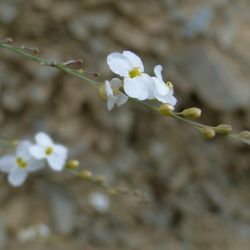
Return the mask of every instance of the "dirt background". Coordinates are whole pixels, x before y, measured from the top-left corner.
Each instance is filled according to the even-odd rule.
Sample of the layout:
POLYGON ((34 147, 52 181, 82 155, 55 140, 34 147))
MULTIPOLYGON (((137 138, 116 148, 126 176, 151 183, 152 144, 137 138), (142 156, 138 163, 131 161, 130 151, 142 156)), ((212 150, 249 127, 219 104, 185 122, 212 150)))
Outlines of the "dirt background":
MULTIPOLYGON (((0 204, 0 250, 38 250, 42 249, 93 250, 99 249, 116 250, 248 250, 250 243, 250 163, 249 147, 231 139, 220 137, 212 141, 205 141, 196 130, 175 120, 166 119, 138 105, 130 103, 109 113, 105 104, 99 97, 95 89, 79 80, 52 69, 44 68, 17 55, 1 50, 0 55, 0 81, 1 85, 0 114, 0 133, 2 138, 31 138, 35 132, 42 130, 50 133, 54 138, 68 146, 72 157, 80 159, 83 167, 90 169, 96 174, 104 174, 113 185, 146 191, 151 201, 148 205, 138 203, 135 198, 128 196, 112 198, 109 211, 104 214, 97 213, 88 202, 89 194, 97 189, 94 185, 85 183, 66 173, 42 172, 29 177, 25 185, 17 189, 10 187, 1 173, 0 204), (21 241, 19 235, 30 226, 43 222, 51 229, 50 238, 21 241)), ((250 129, 250 49, 250 2, 246 0, 203 0, 81 0, 62 1, 52 0, 0 0, 0 37, 13 37, 16 44, 38 46, 43 57, 59 62, 79 57, 84 59, 84 68, 88 71, 100 72, 99 81, 113 77, 106 64, 106 56, 113 51, 131 50, 143 57, 148 72, 152 72, 153 66, 160 63, 164 65, 166 77, 174 83, 178 100, 177 110, 196 105, 204 111, 202 121, 209 124, 230 123, 237 130, 250 129)))

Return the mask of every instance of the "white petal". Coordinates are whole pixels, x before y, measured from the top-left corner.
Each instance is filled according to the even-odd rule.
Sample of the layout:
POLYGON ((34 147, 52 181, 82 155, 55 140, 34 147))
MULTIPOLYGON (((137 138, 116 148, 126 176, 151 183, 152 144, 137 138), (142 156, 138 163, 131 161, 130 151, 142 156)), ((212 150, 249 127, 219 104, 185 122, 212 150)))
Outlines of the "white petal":
POLYGON ((33 156, 35 158, 40 160, 41 159, 45 159, 47 157, 45 151, 45 147, 39 145, 33 144, 35 145, 30 146, 29 151, 32 157, 33 156))
POLYGON ((111 87, 114 88, 118 89, 118 88, 122 87, 123 83, 119 78, 113 78, 111 81, 111 87))
POLYGON ((54 170, 57 171, 59 171, 63 170, 65 162, 66 159, 61 157, 62 156, 55 155, 57 154, 53 154, 47 158, 49 166, 54 170))
POLYGON ((37 143, 38 144, 45 147, 49 147, 53 145, 53 141, 47 134, 43 132, 40 132, 36 134, 35 139, 35 140, 37 143))
POLYGON ((45 161, 43 160, 39 160, 31 159, 31 160, 27 162, 27 166, 26 170, 29 172, 34 172, 40 170, 45 167, 45 161))
POLYGON ((19 168, 17 168, 11 172, 8 176, 8 181, 9 181, 11 185, 16 187, 22 185, 26 179, 28 174, 27 171, 24 170, 19 168))
POLYGON ((137 55, 130 51, 125 51, 124 50, 123 55, 128 58, 131 63, 132 63, 133 67, 138 67, 140 72, 144 72, 144 67, 142 62, 140 58, 140 57, 137 56, 137 55))
POLYGON ((117 98, 116 96, 110 96, 108 97, 107 106, 109 111, 113 109, 115 105, 117 98))
POLYGON ((29 152, 29 149, 32 144, 31 142, 26 140, 27 141, 23 141, 18 145, 17 150, 17 156, 24 158, 26 160, 30 158, 31 156, 29 152))
POLYGON ((162 75, 162 71, 163 69, 161 65, 157 65, 156 67, 155 65, 154 72, 156 77, 163 81, 162 75))
MULTIPOLYGON (((169 92, 169 89, 164 82, 159 79, 160 78, 153 77, 152 80, 153 78, 154 86, 154 95, 165 95, 169 92)), ((156 96, 154 97, 158 98, 156 96)))
POLYGON ((148 94, 147 99, 155 99, 154 93, 155 91, 155 84, 153 80, 153 78, 146 74, 144 74, 142 75, 144 84, 146 85, 148 90, 148 94))
POLYGON ((12 171, 16 166, 16 157, 14 156, 9 155, 2 157, 0 160, 0 169, 2 172, 6 172, 7 173, 12 171))
POLYGON ((164 103, 170 104, 171 106, 175 106, 177 102, 177 100, 173 95, 173 89, 171 88, 168 93, 167 95, 159 95, 157 99, 161 102, 164 103))
POLYGON ((127 57, 126 57, 120 53, 116 52, 113 52, 115 53, 111 53, 107 58, 107 61, 108 65, 113 72, 119 75, 124 77, 128 77, 129 75, 129 70, 130 72, 133 68, 133 66, 130 62, 127 57))
POLYGON ((156 95, 156 99, 161 102, 163 103, 167 103, 170 104, 169 101, 170 100, 168 95, 156 95))
POLYGON ((106 79, 105 84, 105 88, 107 97, 112 96, 113 96, 113 92, 110 81, 107 81, 106 79))
POLYGON ((116 103, 119 107, 120 106, 126 103, 128 99, 128 96, 122 93, 120 93, 117 97, 116 103))
POLYGON ((144 100, 148 98, 149 91, 148 88, 147 79, 142 77, 137 77, 133 78, 125 78, 124 81, 124 90, 126 94, 130 97, 135 98, 140 100, 144 100))
POLYGON ((173 106, 175 106, 177 102, 177 99, 172 95, 168 95, 167 103, 173 106))
POLYGON ((174 95, 174 91, 173 87, 169 89, 168 95, 174 95))
POLYGON ((57 145, 54 145, 53 150, 53 154, 55 154, 61 157, 62 158, 66 159, 67 158, 68 150, 65 146, 59 144, 55 144, 57 145))

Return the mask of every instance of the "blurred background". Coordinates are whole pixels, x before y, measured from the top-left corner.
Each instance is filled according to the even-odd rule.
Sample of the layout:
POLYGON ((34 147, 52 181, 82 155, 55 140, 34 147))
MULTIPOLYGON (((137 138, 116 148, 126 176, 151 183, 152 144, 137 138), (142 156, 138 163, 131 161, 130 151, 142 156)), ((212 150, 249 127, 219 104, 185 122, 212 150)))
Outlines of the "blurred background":
MULTIPOLYGON (((142 204, 130 196, 115 197, 101 196, 101 207, 93 201, 93 192, 103 195, 101 190, 66 173, 41 172, 29 177, 27 181, 21 188, 15 189, 8 184, 4 174, 0 174, 0 249, 27 250, 31 249, 90 250, 102 249, 113 250, 223 250, 248 250, 250 243, 250 163, 249 147, 231 139, 219 137, 212 141, 205 141, 197 130, 175 120, 165 118, 137 104, 129 103, 111 112, 107 111, 106 104, 98 95, 96 89, 73 77, 49 68, 44 68, 24 58, 0 49, 0 137, 5 138, 31 138, 38 130, 46 131, 58 141, 67 145, 70 149, 71 157, 81 160, 81 165, 97 174, 105 175, 112 184, 146 192, 151 200, 149 204, 142 204), (33 237, 32 233, 41 222, 43 237, 33 237)), ((105 62, 109 52, 131 50, 141 56, 149 73, 156 64, 163 64, 165 79, 173 81, 178 102, 177 111, 195 105, 203 110, 202 122, 213 125, 229 123, 237 130, 250 129, 250 29, 249 0, 185 0, 18 0, 0 0, 0 38, 12 37, 17 45, 38 46, 42 57, 58 62, 76 58, 84 58, 84 70, 100 73, 99 82, 113 77, 105 62)))

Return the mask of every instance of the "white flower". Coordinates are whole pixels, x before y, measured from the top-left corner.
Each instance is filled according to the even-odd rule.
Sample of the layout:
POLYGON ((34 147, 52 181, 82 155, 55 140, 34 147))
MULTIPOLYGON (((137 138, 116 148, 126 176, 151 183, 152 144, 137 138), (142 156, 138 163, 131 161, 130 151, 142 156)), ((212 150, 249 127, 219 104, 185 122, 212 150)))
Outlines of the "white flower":
POLYGON ((172 84, 170 82, 166 83, 168 84, 164 83, 162 76, 162 67, 161 65, 157 65, 154 69, 154 72, 156 77, 152 77, 153 80, 155 85, 153 90, 153 94, 156 99, 163 103, 166 103, 172 105, 170 106, 175 106, 177 102, 177 99, 173 96, 174 92, 172 84))
POLYGON ((107 58, 107 62, 111 70, 115 73, 123 77, 124 77, 124 90, 127 95, 133 98, 136 98, 140 100, 151 99, 152 97, 151 90, 152 80, 150 76, 144 72, 144 68, 143 64, 141 60, 138 56, 133 53, 129 51, 124 51, 122 53, 115 52, 110 54, 107 58))
POLYGON ((29 149, 32 144, 31 142, 27 141, 23 141, 18 146, 16 151, 16 155, 9 155, 5 156, 0 159, 0 170, 4 172, 8 173, 8 180, 12 186, 19 186, 23 184, 27 177, 29 172, 33 172, 39 170, 44 166, 44 162, 39 160, 39 161, 33 158, 29 152, 29 149))
POLYGON ((104 213, 108 211, 110 206, 110 200, 108 196, 99 192, 94 192, 90 194, 89 199, 89 203, 94 207, 96 211, 100 213, 104 213))
POLYGON ((40 132, 36 134, 35 138, 36 144, 34 144, 29 148, 30 153, 34 158, 39 159, 46 159, 49 165, 53 170, 57 171, 61 171, 64 167, 68 152, 67 148, 62 145, 58 144, 55 144, 51 138, 45 133, 44 132, 40 132))
POLYGON ((122 82, 121 80, 117 78, 114 78, 110 81, 105 81, 105 87, 107 98, 108 98, 107 105, 109 112, 115 105, 119 106, 123 105, 128 99, 128 96, 127 96, 120 91, 120 89, 122 86, 122 82))

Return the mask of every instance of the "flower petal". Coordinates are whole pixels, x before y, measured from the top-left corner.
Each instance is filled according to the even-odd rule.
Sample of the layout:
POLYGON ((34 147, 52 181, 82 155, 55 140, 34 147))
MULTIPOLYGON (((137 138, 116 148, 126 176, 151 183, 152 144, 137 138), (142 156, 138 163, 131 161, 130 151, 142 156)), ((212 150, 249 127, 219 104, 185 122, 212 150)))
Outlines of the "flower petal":
POLYGON ((175 106, 177 102, 177 100, 173 95, 169 94, 167 96, 167 103, 173 106, 175 106))
POLYGON ((129 78, 125 78, 124 81, 124 90, 127 95, 133 98, 139 99, 140 100, 144 100, 148 98, 149 93, 147 81, 148 81, 147 78, 145 78, 141 76, 142 77, 129 78))
POLYGON ((1 158, 0 159, 0 170, 3 172, 7 173, 12 171, 16 166, 16 157, 11 155, 6 155, 8 156, 5 156, 1 158))
POLYGON ((29 149, 32 144, 30 141, 25 140, 25 141, 20 142, 20 143, 17 148, 17 156, 24 158, 26 160, 28 160, 31 156, 29 150, 29 149))
POLYGON ((128 96, 122 93, 120 93, 117 97, 116 103, 119 107, 120 106, 126 103, 128 99, 128 96))
POLYGON ((17 168, 11 172, 8 176, 8 180, 11 185, 15 187, 22 185, 26 179, 28 174, 28 172, 22 169, 18 168, 17 168))
POLYGON ((54 144, 53 151, 54 149, 53 154, 55 154, 61 157, 62 158, 66 159, 67 158, 68 150, 65 146, 58 144, 56 144, 55 146, 54 144))
POLYGON ((48 156, 46 156, 45 147, 39 145, 33 144, 35 145, 30 146, 29 151, 31 155, 32 156, 36 159, 44 159, 48 156))
POLYGON ((163 103, 166 103, 172 105, 170 106, 175 106, 177 102, 177 100, 173 95, 174 93, 173 88, 170 88, 169 93, 168 91, 167 95, 159 95, 158 94, 157 99, 163 103))
POLYGON ((148 90, 148 94, 147 99, 155 99, 154 93, 155 91, 155 84, 152 77, 146 74, 144 74, 142 75, 144 84, 146 85, 148 90))
POLYGON ((49 147, 53 145, 53 141, 47 134, 43 132, 38 132, 40 133, 37 133, 35 137, 35 141, 42 146, 47 147, 49 147))
POLYGON ((53 154, 47 158, 49 166, 55 171, 59 171, 63 170, 66 158, 64 158, 60 156, 57 155, 57 154, 53 154))
POLYGON ((119 89, 121 86, 122 88, 123 82, 118 78, 113 78, 111 81, 111 87, 114 88, 119 89))
POLYGON ((162 65, 158 65, 156 66, 155 66, 154 70, 155 76, 161 80, 162 81, 163 81, 162 74, 162 69, 163 71, 162 65))
POLYGON ((113 92, 110 81, 107 81, 106 79, 105 84, 105 88, 107 97, 112 96, 113 96, 113 92))
POLYGON ((133 67, 138 67, 140 72, 144 72, 144 67, 142 62, 140 58, 141 57, 139 57, 134 53, 130 51, 123 51, 123 55, 128 58, 131 63, 133 67))
POLYGON ((110 69, 115 73, 119 75, 124 77, 128 77, 129 75, 129 70, 130 72, 133 68, 133 66, 130 62, 127 57, 126 57, 120 53, 116 52, 112 53, 107 57, 107 62, 110 69))
POLYGON ((116 96, 110 96, 108 97, 107 106, 109 111, 113 109, 115 105, 117 98, 116 96))
POLYGON ((162 102, 162 97, 168 94, 169 90, 170 90, 163 81, 162 82, 159 78, 153 77, 154 84, 154 88, 153 93, 154 91, 154 97, 161 102, 162 102))

